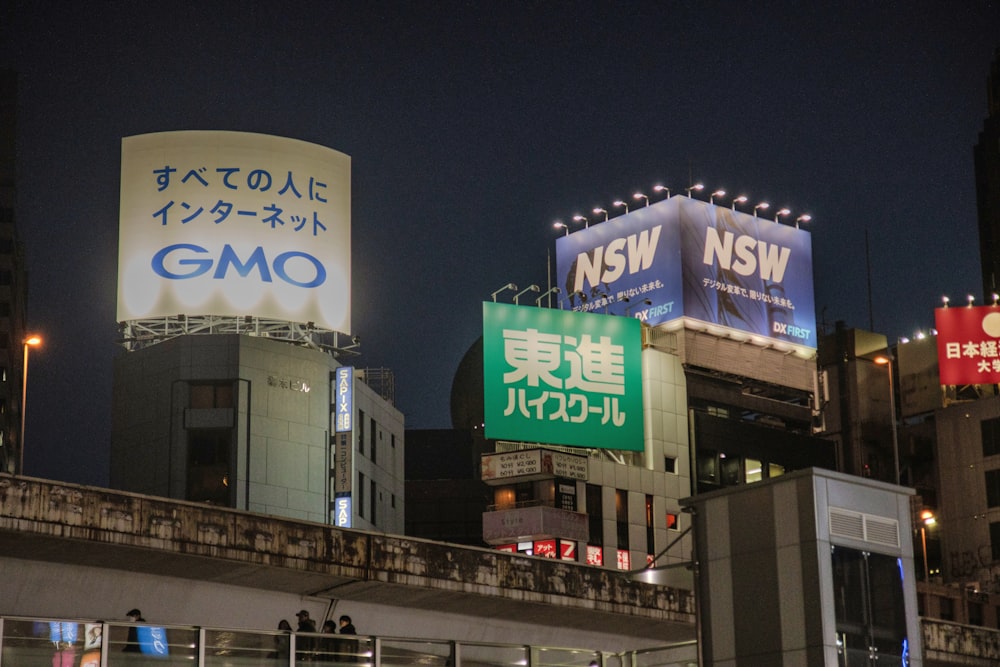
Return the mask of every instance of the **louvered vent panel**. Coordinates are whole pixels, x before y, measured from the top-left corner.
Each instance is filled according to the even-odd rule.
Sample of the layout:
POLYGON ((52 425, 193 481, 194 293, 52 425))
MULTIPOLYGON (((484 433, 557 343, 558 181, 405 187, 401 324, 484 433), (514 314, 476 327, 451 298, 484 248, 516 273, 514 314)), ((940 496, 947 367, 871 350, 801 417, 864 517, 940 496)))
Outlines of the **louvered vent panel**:
POLYGON ((864 540, 864 519, 862 514, 838 508, 831 507, 829 510, 829 522, 831 535, 848 538, 856 540, 864 540))
POLYGON ((837 536, 884 546, 899 547, 899 525, 897 520, 862 513, 835 507, 830 507, 829 512, 829 522, 831 536, 837 536))
POLYGON ((866 535, 867 541, 878 544, 895 547, 899 547, 899 534, 897 521, 882 517, 866 516, 865 519, 866 535))

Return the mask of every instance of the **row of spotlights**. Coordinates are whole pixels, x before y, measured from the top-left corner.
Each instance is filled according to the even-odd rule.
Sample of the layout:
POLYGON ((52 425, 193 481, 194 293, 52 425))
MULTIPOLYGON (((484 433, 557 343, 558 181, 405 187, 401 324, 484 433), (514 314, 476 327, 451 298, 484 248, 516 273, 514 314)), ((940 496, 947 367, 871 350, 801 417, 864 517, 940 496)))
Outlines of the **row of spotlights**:
MULTIPOLYGON (((767 201, 761 201, 753 207, 753 216, 758 218, 758 211, 766 210, 771 206, 767 201)), ((709 194, 709 204, 715 204, 715 198, 726 196, 726 190, 718 189, 709 194)), ((643 192, 635 192, 632 198, 636 200, 642 200, 644 206, 648 206, 651 198, 643 192)), ((585 228, 589 228, 590 219, 578 213, 572 217, 573 222, 583 223, 585 228)), ((697 183, 685 189, 688 198, 692 198, 692 192, 704 190, 704 184, 697 183)), ((629 203, 622 199, 613 201, 613 207, 623 208, 625 214, 629 214, 629 203)), ((736 205, 748 202, 748 197, 743 194, 734 198, 731 203, 732 210, 736 210, 736 205)), ((775 212, 774 222, 778 222, 780 218, 791 214, 791 210, 784 207, 775 212)), ((597 220, 606 222, 609 218, 609 211, 602 207, 595 207, 592 212, 599 215, 603 214, 603 220, 597 220)), ((811 218, 810 214, 802 214, 795 219, 795 227, 799 228, 800 223, 810 222, 811 218)), ((670 189, 664 185, 658 184, 652 188, 657 193, 666 192, 666 198, 670 198, 670 189)), ((565 230, 567 236, 570 232, 569 225, 557 219, 554 223, 554 228, 565 230)))
MULTIPOLYGON (((1000 294, 995 292, 991 294, 992 306, 997 306, 1000 299, 1000 294)), ((967 303, 969 307, 973 306, 975 300, 975 296, 969 293, 966 297, 967 303)), ((947 308, 950 304, 950 298, 947 296, 942 296, 943 307, 947 308)))

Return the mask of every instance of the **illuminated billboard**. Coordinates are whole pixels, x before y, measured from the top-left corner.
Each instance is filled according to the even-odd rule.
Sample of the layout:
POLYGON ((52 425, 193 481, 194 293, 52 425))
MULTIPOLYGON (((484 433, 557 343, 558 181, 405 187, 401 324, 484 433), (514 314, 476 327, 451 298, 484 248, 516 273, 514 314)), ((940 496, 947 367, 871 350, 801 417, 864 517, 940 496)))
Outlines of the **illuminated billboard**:
POLYGON ((640 451, 644 448, 641 364, 641 324, 635 319, 488 302, 483 305, 484 396, 485 432, 487 438, 588 447, 640 451))
POLYGON ((983 384, 1000 384, 1000 306, 984 306, 978 307, 935 308, 935 323, 937 331, 938 361, 940 381, 942 385, 983 384))
POLYGON ((807 231, 687 197, 677 196, 637 209, 628 214, 558 238, 556 244, 558 286, 562 289, 567 309, 630 316, 652 325, 683 319, 741 335, 755 335, 815 350, 817 341, 812 273, 811 236, 807 231))
POLYGON ((122 321, 178 315, 250 316, 303 323, 312 322, 317 328, 350 332, 350 157, 338 151, 298 140, 251 133, 216 131, 177 131, 125 137, 122 143, 117 320, 122 321))

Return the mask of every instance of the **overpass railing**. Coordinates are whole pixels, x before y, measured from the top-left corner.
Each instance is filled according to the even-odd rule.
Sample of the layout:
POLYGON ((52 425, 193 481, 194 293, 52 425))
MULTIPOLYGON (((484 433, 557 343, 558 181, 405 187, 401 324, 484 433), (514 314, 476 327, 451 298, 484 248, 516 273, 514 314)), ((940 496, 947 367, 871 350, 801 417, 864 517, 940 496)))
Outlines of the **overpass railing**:
POLYGON ((688 667, 694 664, 695 642, 684 642, 674 646, 618 654, 592 650, 512 644, 497 644, 428 639, 345 635, 181 626, 164 626, 98 621, 20 617, 0 617, 0 667, 123 667, 140 665, 161 667, 289 667, 339 663, 363 667, 688 667))

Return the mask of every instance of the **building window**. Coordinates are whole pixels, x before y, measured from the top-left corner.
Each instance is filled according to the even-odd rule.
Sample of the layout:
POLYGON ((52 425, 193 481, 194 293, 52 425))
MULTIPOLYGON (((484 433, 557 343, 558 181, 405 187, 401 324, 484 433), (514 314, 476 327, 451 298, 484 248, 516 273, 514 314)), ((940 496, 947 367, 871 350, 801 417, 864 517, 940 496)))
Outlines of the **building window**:
POLYGON ((1000 418, 994 418, 981 422, 982 450, 984 457, 1000 454, 1000 418))
POLYGON ((396 498, 395 494, 391 494, 391 508, 395 509, 396 507, 396 498))
POLYGON ((377 518, 377 509, 376 482, 372 479, 370 482, 370 501, 371 505, 370 520, 372 525, 375 526, 377 518))
POLYGON ((395 450, 396 444, 396 440, 395 435, 394 433, 390 435, 391 448, 395 450))
POLYGON ((617 541, 618 550, 630 550, 629 537, 628 496, 627 490, 615 489, 617 541))
POLYGON ((10 270, 0 270, 0 285, 7 286, 12 284, 13 280, 12 281, 13 275, 10 270))
POLYGON ((676 474, 676 457, 666 456, 664 458, 664 468, 666 473, 676 474))
POLYGON ((987 500, 987 506, 991 508, 1000 507, 1000 470, 990 470, 985 473, 986 494, 987 500))
POLYGON ((675 531, 680 530, 679 521, 679 515, 675 513, 666 513, 666 526, 668 530, 673 530, 675 531))
POLYGON ((364 455, 365 435, 365 415, 363 411, 359 409, 357 422, 358 428, 358 450, 360 454, 364 455))
POLYGON ((972 625, 983 626, 984 614, 983 606, 981 603, 969 601, 968 606, 968 624, 972 625))
POLYGON ((939 606, 939 612, 938 616, 941 620, 948 621, 954 621, 954 604, 952 598, 943 596, 938 598, 939 606))
POLYGON ((589 535, 588 544, 600 547, 604 545, 603 522, 602 487, 594 484, 586 484, 586 509, 588 518, 589 530, 589 535))
POLYGON ((207 429, 194 429, 188 431, 187 450, 186 500, 226 506, 231 505, 230 480, 231 434, 229 430, 207 429))
POLYGON ((232 408, 234 404, 234 398, 233 385, 231 381, 223 382, 193 382, 189 384, 190 392, 190 408, 198 409, 232 408))
POLYGON ((646 534, 648 562, 652 562, 655 552, 654 510, 653 508, 654 502, 652 495, 645 495, 645 504, 646 534))
POLYGON ((1000 522, 991 522, 989 527, 990 533, 990 538, 992 561, 1000 561, 1000 522))
POLYGON ((358 511, 359 517, 364 518, 365 502, 365 475, 359 471, 358 476, 358 511))
POLYGON ((0 301, 0 317, 10 317, 11 313, 11 306, 9 301, 0 301))
POLYGON ((370 455, 371 460, 373 463, 377 463, 377 447, 375 435, 376 431, 376 423, 374 419, 371 419, 370 426, 371 426, 370 431, 371 438, 370 455))

